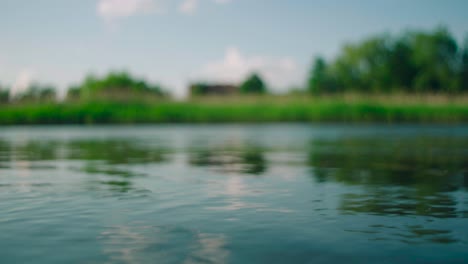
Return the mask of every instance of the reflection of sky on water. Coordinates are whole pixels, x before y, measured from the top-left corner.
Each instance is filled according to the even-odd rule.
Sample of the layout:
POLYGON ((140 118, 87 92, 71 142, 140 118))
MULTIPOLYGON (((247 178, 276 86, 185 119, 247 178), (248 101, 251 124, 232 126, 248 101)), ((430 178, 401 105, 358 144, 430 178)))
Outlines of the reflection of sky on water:
POLYGON ((192 230, 169 227, 140 226, 136 227, 128 226, 112 226, 101 232, 98 238, 101 244, 104 255, 108 257, 108 263, 143 263, 150 259, 159 263, 182 263, 186 264, 207 263, 228 263, 230 251, 226 248, 227 241, 223 234, 214 234, 202 233, 192 230))
MULTIPOLYGON (((282 213, 289 213, 293 211, 289 209, 282 208, 270 203, 252 201, 267 196, 274 194, 261 190, 262 187, 256 184, 256 187, 249 187, 249 184, 244 176, 237 176, 233 175, 221 182, 215 182, 207 185, 205 191, 211 199, 217 199, 217 206, 208 206, 204 209, 218 211, 235 211, 245 209, 251 209, 260 212, 266 212, 266 211, 282 213)), ((279 194, 275 192, 274 195, 279 194)))
POLYGON ((212 210, 223 210, 232 211, 241 209, 245 209, 258 208, 262 204, 256 204, 249 202, 243 200, 243 198, 256 195, 256 193, 247 186, 244 179, 240 176, 229 176, 225 181, 207 185, 206 192, 208 196, 219 200, 219 201, 225 205, 215 206, 210 206, 205 209, 212 210))

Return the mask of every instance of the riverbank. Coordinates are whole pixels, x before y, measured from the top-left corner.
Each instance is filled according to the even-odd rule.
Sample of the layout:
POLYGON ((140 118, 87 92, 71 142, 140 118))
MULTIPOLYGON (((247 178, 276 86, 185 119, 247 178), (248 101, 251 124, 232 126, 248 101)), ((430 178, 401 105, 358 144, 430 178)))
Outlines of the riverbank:
POLYGON ((220 97, 202 97, 184 101, 175 101, 165 100, 151 102, 147 101, 119 102, 94 101, 82 102, 69 102, 38 104, 14 104, 0 106, 0 125, 29 124, 69 124, 156 123, 208 123, 243 122, 247 123, 258 122, 386 122, 391 123, 406 122, 429 123, 455 123, 468 122, 468 95, 451 96, 447 95, 407 95, 403 94, 383 95, 368 95, 347 94, 336 96, 324 96, 316 97, 305 95, 283 96, 220 97))

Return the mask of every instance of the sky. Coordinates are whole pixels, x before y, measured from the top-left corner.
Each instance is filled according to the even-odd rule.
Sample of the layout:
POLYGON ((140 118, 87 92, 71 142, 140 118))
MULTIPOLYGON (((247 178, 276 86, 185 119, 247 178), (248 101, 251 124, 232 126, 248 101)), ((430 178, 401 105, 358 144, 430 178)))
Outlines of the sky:
POLYGON ((188 83, 200 81, 235 83, 242 81, 250 72, 258 72, 274 91, 281 92, 291 88, 303 86, 314 56, 335 57, 343 44, 355 42, 372 35, 386 32, 396 34, 408 29, 432 30, 441 25, 446 26, 460 42, 468 35, 468 1, 464 0, 286 0, 0 0, 0 84, 10 86, 14 93, 20 92, 33 81, 55 85, 63 96, 68 86, 80 83, 88 73, 101 76, 112 70, 126 70, 136 76, 161 85, 169 92, 179 97, 185 96, 188 83))

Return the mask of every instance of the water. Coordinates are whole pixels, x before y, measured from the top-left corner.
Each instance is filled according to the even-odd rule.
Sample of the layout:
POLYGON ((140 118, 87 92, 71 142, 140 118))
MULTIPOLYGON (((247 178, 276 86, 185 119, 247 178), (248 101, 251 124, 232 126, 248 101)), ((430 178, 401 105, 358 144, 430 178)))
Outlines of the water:
POLYGON ((297 125, 280 125, 227 125, 199 126, 181 125, 145 126, 45 127, 1 127, 0 134, 0 263, 350 263, 460 263, 468 261, 468 126, 297 125))

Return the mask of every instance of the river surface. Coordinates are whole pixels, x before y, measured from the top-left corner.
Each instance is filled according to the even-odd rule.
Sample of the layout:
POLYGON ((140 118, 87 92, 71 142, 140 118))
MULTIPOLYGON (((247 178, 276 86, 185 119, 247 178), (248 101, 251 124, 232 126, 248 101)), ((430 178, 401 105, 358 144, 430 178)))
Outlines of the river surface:
POLYGON ((279 125, 201 125, 0 127, 0 263, 468 263, 468 126, 372 125, 318 125, 283 124, 279 125))

